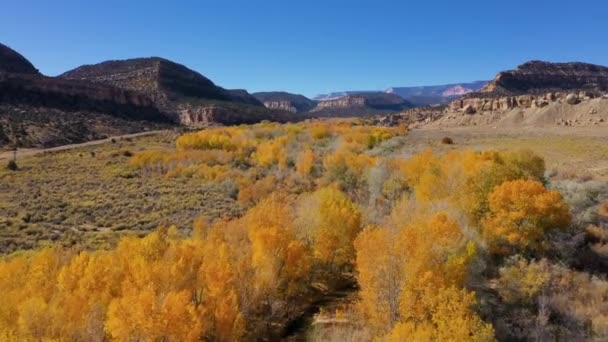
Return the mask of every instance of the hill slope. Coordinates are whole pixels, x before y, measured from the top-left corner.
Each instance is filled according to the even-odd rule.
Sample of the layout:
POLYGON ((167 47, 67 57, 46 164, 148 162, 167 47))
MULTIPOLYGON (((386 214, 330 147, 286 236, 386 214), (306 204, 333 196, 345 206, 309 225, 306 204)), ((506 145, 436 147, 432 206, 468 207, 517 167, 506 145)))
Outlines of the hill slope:
POLYGON ((23 56, 14 50, 4 44, 0 43, 0 73, 8 73, 31 74, 37 75, 39 74, 38 70, 34 67, 32 63, 23 56))

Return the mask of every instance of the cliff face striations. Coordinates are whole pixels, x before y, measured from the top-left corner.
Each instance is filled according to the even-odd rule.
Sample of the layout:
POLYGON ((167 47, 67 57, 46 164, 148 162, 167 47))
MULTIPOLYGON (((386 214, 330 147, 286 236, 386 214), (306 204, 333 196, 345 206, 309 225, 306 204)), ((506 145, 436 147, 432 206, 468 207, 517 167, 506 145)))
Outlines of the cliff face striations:
POLYGON ((64 79, 42 76, 27 59, 8 47, 0 45, 0 146, 7 145, 31 147, 42 146, 47 147, 61 144, 78 142, 105 137, 106 135, 128 133, 168 126, 172 122, 158 109, 150 98, 139 93, 107 85, 85 81, 64 79))
POLYGON ((310 111, 316 106, 316 102, 302 95, 283 92, 259 92, 252 95, 265 105, 267 108, 286 111, 293 113, 301 113, 310 111))
POLYGON ((227 124, 242 123, 252 123, 267 119, 280 119, 281 115, 268 110, 259 101, 244 90, 227 90, 218 86, 202 75, 180 64, 158 57, 152 57, 115 61, 108 61, 93 65, 85 65, 60 75, 61 79, 78 80, 83 80, 110 85, 123 89, 131 90, 149 97, 161 111, 183 124, 192 125, 206 124, 212 122, 227 124))
POLYGON ((397 95, 383 92, 363 92, 322 101, 319 102, 315 108, 311 111, 313 115, 324 116, 358 116, 401 111, 405 109, 412 108, 412 104, 397 95))
POLYGON ((608 90, 608 68, 596 65, 583 63, 553 63, 537 61, 532 61, 519 66, 514 70, 501 72, 490 82, 478 92, 469 93, 450 104, 450 109, 454 111, 463 111, 467 113, 504 111, 516 108, 529 108, 544 107, 554 102, 566 102, 573 104, 578 101, 598 97, 608 90))

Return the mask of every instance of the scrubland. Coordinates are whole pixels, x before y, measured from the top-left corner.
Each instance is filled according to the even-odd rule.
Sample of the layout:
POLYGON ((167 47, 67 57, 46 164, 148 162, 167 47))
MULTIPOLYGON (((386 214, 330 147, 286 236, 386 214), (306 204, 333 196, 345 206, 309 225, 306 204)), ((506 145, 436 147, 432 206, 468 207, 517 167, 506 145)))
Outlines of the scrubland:
POLYGON ((0 338, 9 341, 168 341, 289 339, 387 341, 601 340, 608 338, 608 283, 606 279, 608 248, 608 187, 597 171, 571 170, 579 159, 552 160, 561 152, 578 159, 577 151, 600 151, 601 146, 556 139, 554 151, 525 138, 451 136, 449 144, 443 131, 432 133, 409 132, 405 127, 375 127, 356 120, 211 128, 178 136, 151 137, 20 159, 18 171, 0 170, 0 246, 5 255, 0 262, 0 338), (295 331, 294 323, 320 308, 312 326, 295 331), (321 307, 329 296, 348 292, 341 304, 321 307), (519 143, 499 145, 500 138, 519 143))

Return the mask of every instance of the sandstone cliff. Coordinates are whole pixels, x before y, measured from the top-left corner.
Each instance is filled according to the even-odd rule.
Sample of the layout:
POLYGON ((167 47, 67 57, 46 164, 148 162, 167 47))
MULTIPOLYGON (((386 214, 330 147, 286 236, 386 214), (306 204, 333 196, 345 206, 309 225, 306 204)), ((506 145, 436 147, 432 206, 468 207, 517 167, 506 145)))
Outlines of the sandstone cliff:
POLYGON ((316 102, 302 95, 283 92, 260 92, 252 94, 267 107, 266 108, 287 111, 293 113, 301 113, 310 111, 316 106, 316 102))
POLYGON ((500 112, 517 108, 521 109, 543 107, 555 102, 561 103, 567 101, 571 104, 587 99, 596 98, 608 91, 608 67, 582 63, 552 63, 537 61, 532 61, 519 66, 514 70, 501 72, 490 82, 479 91, 467 94, 461 98, 454 101, 449 106, 450 110, 456 112, 461 111, 468 114, 472 114, 480 112, 500 112))
POLYGON ((83 81, 61 79, 43 76, 21 55, 3 45, 0 48, 0 146, 7 144, 27 147, 42 146, 52 146, 68 142, 79 142, 102 137, 108 134, 121 134, 167 126, 171 122, 155 105, 151 99, 141 94, 107 85, 83 81))
MULTIPOLYGON (((584 63, 554 63, 539 61, 531 61, 519 66, 514 70, 500 72, 494 79, 481 89, 480 93, 490 96, 517 95, 569 91, 573 90, 580 91, 587 90, 585 91, 601 92, 608 91, 608 67, 584 63)), ((471 96, 480 96, 477 94, 471 96)))
POLYGON ((59 78, 73 80, 85 80, 97 83, 106 84, 140 93, 150 98, 162 112, 184 124, 191 125, 201 125, 209 123, 210 117, 214 122, 223 124, 252 123, 264 120, 284 120, 288 119, 286 115, 268 110, 256 99, 244 90, 227 90, 218 86, 202 75, 180 64, 157 57, 112 61, 108 61, 93 65, 85 65, 62 74, 59 78))
POLYGON ((398 95, 381 92, 365 92, 354 95, 349 95, 329 100, 319 101, 316 107, 311 112, 312 115, 325 116, 361 116, 382 113, 402 111, 402 110, 413 107, 413 105, 399 96, 398 95))

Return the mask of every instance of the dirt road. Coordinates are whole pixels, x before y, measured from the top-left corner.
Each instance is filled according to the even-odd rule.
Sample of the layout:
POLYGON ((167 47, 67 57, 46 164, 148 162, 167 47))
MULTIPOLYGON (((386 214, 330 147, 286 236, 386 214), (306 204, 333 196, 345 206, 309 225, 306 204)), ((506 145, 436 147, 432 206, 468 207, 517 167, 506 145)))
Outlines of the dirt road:
MULTIPOLYGON (((113 139, 117 140, 129 138, 133 138, 158 134, 168 132, 167 130, 158 130, 154 131, 150 131, 130 134, 110 137, 100 140, 89 141, 84 143, 64 145, 50 148, 42 149, 17 149, 17 159, 23 157, 36 155, 41 153, 62 151, 89 146, 97 145, 111 142, 113 139)), ((0 160, 7 160, 13 157, 14 151, 6 151, 4 152, 0 152, 0 160)))

